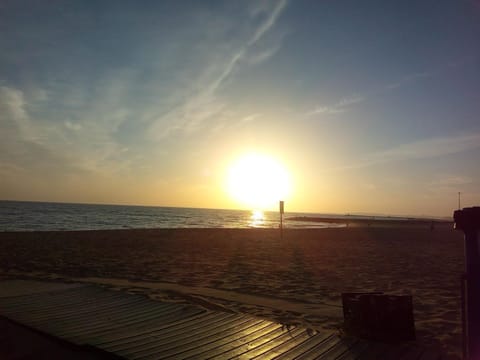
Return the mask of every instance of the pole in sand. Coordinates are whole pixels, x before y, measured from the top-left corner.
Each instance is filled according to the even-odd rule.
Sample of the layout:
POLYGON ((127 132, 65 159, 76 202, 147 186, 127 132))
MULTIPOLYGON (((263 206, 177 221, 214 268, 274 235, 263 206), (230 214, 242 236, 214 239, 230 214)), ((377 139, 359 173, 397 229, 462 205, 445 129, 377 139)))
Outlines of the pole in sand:
POLYGON ((279 203, 280 219, 280 231, 281 239, 283 239, 283 223, 284 205, 284 201, 280 201, 279 203))
POLYGON ((465 319, 464 328, 465 359, 470 360, 480 359, 480 263, 480 246, 479 242, 480 220, 480 207, 471 207, 455 211, 454 214, 455 228, 464 232, 465 246, 465 266, 466 270, 464 292, 463 296, 465 300, 464 306, 465 312, 463 318, 465 319))

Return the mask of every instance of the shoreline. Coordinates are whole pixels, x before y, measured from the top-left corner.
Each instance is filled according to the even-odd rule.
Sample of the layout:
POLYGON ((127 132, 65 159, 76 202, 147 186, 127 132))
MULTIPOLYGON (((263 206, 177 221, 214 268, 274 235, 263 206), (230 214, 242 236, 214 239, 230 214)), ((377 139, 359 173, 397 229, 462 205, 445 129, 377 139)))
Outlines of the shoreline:
POLYGON ((280 239, 278 229, 156 229, 36 232, 0 232, 0 278, 27 278, 94 283, 121 291, 139 293, 156 300, 195 303, 200 306, 245 313, 293 325, 298 324, 314 329, 324 328, 339 329, 342 321, 340 296, 342 292, 359 291, 381 291, 392 294, 409 294, 413 296, 418 343, 442 347, 453 356, 461 354, 460 278, 463 271, 463 235, 449 228, 440 227, 434 231, 413 226, 379 227, 326 228, 322 229, 284 229, 284 238, 280 239))
POLYGON ((322 217, 300 216, 295 216, 293 217, 287 217, 284 221, 295 221, 311 223, 343 224, 347 226, 388 227, 425 227, 429 228, 442 227, 448 227, 453 228, 454 224, 453 220, 418 218, 406 218, 384 217, 359 217, 355 216, 333 217, 322 217))

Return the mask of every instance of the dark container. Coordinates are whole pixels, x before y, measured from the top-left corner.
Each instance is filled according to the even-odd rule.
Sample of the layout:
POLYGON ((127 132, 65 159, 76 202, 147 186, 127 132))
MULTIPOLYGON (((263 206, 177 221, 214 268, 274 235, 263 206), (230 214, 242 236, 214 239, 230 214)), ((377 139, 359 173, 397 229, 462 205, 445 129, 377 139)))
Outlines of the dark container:
POLYGON ((373 293, 342 293, 342 298, 344 318, 344 329, 347 334, 371 340, 387 342, 397 342, 415 340, 415 328, 414 321, 412 297, 407 295, 386 295, 380 292, 373 293))

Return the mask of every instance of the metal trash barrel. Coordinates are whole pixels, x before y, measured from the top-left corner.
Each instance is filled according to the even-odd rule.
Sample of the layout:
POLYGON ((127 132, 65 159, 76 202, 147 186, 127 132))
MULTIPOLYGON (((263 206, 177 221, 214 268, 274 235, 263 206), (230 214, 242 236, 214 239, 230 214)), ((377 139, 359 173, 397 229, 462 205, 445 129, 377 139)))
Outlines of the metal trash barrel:
POLYGON ((374 292, 372 293, 343 293, 342 298, 344 317, 344 329, 347 334, 367 339, 388 342, 398 342, 402 341, 415 340, 415 328, 414 321, 412 297, 408 295, 386 295, 380 292, 374 292))

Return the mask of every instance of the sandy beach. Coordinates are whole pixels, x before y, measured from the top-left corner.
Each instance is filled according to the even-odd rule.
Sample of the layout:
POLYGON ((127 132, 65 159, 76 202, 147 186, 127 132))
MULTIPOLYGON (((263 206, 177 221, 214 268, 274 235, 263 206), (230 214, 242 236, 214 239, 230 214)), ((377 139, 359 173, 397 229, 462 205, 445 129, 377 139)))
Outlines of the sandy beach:
POLYGON ((443 225, 434 229, 404 226, 390 227, 359 227, 324 229, 286 229, 281 240, 277 229, 178 229, 0 233, 0 278, 30 278, 89 282, 119 290, 140 293, 158 300, 195 303, 208 308, 245 313, 276 320, 289 325, 301 324, 313 329, 340 329, 342 321, 340 293, 354 291, 381 291, 392 294, 409 294, 413 296, 416 327, 418 342, 443 348, 452 358, 460 358, 461 349, 460 277, 463 272, 463 234, 443 225))

